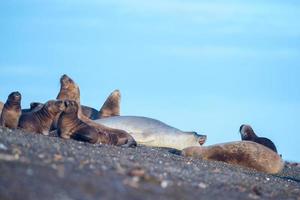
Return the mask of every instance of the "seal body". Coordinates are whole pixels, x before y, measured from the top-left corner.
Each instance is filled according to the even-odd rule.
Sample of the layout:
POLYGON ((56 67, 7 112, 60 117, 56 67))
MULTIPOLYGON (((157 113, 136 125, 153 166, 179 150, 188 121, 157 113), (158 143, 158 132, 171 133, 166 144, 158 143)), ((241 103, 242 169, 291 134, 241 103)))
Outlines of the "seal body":
POLYGON ((271 149, 275 152, 277 153, 277 149, 275 145, 270 139, 263 137, 258 137, 255 133, 250 125, 245 125, 245 124, 240 126, 240 130, 241 138, 242 140, 251 141, 258 143, 267 147, 271 149))
POLYGON ((4 103, 0 101, 0 117, 2 112, 2 111, 4 104, 4 103))
POLYGON ((71 138, 80 140, 92 143, 97 143, 114 145, 131 146, 136 146, 136 143, 132 136, 122 130, 113 129, 99 124, 94 123, 92 120, 88 121, 85 119, 80 119, 78 116, 79 109, 79 105, 76 101, 66 100, 65 102, 66 108, 64 112, 60 116, 58 122, 58 133, 61 137, 66 139, 71 138))
POLYGON ((63 111, 64 111, 65 107, 64 101, 58 100, 51 100, 43 104, 42 108, 39 109, 35 111, 24 113, 21 116, 19 122, 19 127, 29 132, 37 133, 45 135, 48 135, 50 131, 52 125, 56 117, 63 111))
POLYGON ((119 90, 114 90, 108 97, 101 108, 99 112, 99 117, 97 118, 103 118, 116 116, 120 116, 120 107, 121 95, 119 90))
POLYGON ((204 147, 188 147, 182 151, 182 155, 190 157, 198 158, 208 160, 220 161, 249 168, 259 171, 267 173, 274 174, 281 172, 284 166, 284 162, 279 155, 270 149, 260 144, 250 141, 238 141, 236 142, 232 142, 220 144, 213 145, 204 147))
POLYGON ((95 120, 93 121, 99 124, 112 128, 124 130, 130 134, 134 137, 138 144, 142 144, 147 146, 166 147, 178 149, 180 150, 190 146, 199 146, 203 144, 206 139, 206 135, 199 135, 194 132, 185 132, 170 126, 160 121, 151 118, 136 116, 117 116, 95 120))
POLYGON ((3 107, 0 118, 0 125, 6 127, 13 129, 11 128, 17 128, 20 116, 21 116, 21 94, 18 92, 12 92, 8 97, 6 102, 3 107))

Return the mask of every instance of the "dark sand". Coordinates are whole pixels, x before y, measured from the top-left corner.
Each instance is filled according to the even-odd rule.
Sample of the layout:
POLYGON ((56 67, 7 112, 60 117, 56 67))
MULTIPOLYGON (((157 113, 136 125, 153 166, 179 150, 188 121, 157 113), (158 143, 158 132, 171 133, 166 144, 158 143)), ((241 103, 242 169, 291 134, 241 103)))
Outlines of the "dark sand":
POLYGON ((27 200, 57 200, 122 199, 126 200, 143 199, 215 199, 295 199, 300 200, 300 166, 288 164, 282 173, 277 175, 270 175, 222 163, 186 158, 169 153, 167 149, 139 146, 135 148, 127 148, 103 145, 96 145, 80 142, 22 132, 18 130, 14 131, 0 127, 0 200, 27 200))

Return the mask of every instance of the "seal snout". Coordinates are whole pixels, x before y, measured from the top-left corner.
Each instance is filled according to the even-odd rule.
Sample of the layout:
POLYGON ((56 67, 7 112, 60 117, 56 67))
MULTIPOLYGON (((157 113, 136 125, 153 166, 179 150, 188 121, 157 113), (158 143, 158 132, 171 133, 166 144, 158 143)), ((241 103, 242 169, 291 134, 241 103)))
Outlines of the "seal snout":
POLYGON ((201 145, 202 145, 206 142, 207 136, 205 135, 200 135, 198 139, 198 143, 201 145))
POLYGON ((16 101, 21 100, 21 95, 17 90, 16 92, 12 92, 9 96, 9 99, 16 100, 16 101))

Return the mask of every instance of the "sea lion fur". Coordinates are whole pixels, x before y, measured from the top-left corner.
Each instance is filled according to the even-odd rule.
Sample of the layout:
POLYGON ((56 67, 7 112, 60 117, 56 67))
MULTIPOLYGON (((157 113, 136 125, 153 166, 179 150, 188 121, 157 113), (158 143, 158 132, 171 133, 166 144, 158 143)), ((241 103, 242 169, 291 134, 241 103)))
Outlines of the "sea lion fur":
POLYGON ((284 166, 284 162, 280 156, 275 152, 268 148, 260 144, 250 141, 238 141, 236 142, 232 142, 220 144, 210 145, 212 146, 190 147, 186 148, 182 151, 182 155, 189 157, 199 158, 201 159, 219 161, 225 162, 231 164, 249 168, 259 171, 271 174, 275 174, 281 172, 284 166))

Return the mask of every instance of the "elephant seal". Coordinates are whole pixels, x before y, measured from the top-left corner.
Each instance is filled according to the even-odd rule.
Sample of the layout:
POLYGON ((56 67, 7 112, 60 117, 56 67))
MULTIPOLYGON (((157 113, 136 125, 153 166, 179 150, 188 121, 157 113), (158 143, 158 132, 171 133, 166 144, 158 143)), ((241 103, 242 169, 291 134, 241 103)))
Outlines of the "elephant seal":
POLYGON ((40 109, 32 112, 23 113, 20 118, 19 123, 19 127, 29 132, 37 133, 45 135, 49 135, 50 130, 53 122, 57 116, 58 115, 63 111, 64 111, 65 107, 64 101, 58 100, 50 100, 45 103, 40 109))
POLYGON ((183 156, 198 158, 208 160, 220 161, 249 168, 259 171, 271 174, 275 174, 281 172, 284 166, 284 162, 279 155, 270 149, 260 144, 250 141, 238 141, 236 142, 232 142, 220 144, 213 145, 204 147, 190 147, 183 149, 182 154, 183 156))
POLYGON ((251 141, 258 143, 267 147, 271 149, 275 152, 277 153, 277 150, 275 145, 270 139, 262 137, 258 137, 255 133, 250 125, 247 125, 243 124, 242 126, 241 124, 239 131, 241 135, 241 138, 242 140, 251 141))
POLYGON ((114 90, 108 97, 101 108, 99 112, 99 118, 103 118, 116 116, 120 116, 120 105, 121 95, 119 90, 114 90))
POLYGON ((117 116, 95 120, 93 121, 99 124, 112 128, 124 130, 130 134, 131 134, 138 144, 142 144, 148 146, 164 147, 173 148, 181 150, 187 147, 192 146, 199 146, 203 144, 206 140, 206 135, 199 135, 195 132, 184 132, 180 130, 170 126, 160 121, 151 118, 136 116, 117 116))
POLYGON ((13 129, 13 128, 17 128, 20 116, 21 116, 21 95, 18 91, 10 93, 3 107, 0 118, 0 125, 6 127, 13 129))
POLYGON ((65 100, 66 109, 62 113, 59 118, 58 123, 58 135, 63 138, 67 139, 71 138, 92 143, 108 144, 112 145, 116 145, 120 146, 120 145, 129 147, 136 146, 136 141, 129 134, 122 130, 115 129, 109 128, 99 124, 97 124, 92 121, 86 121, 78 117, 79 108, 79 104, 75 101, 69 100, 65 100))

